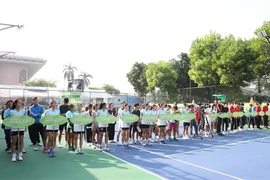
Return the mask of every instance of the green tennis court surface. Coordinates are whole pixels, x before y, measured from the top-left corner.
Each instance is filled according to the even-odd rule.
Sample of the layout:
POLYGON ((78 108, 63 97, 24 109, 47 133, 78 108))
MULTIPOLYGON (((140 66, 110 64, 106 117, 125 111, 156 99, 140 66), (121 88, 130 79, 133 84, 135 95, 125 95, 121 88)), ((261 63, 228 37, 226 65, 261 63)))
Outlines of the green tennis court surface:
POLYGON ((24 156, 24 160, 20 162, 11 162, 11 155, 4 151, 6 147, 3 132, 1 128, 0 137, 0 167, 1 171, 0 175, 0 179, 11 180, 19 179, 20 180, 30 180, 34 179, 39 180, 55 180, 66 179, 64 180, 73 179, 77 180, 88 179, 106 179, 112 180, 117 179, 145 179, 150 180, 159 179, 158 177, 122 161, 102 152, 92 149, 88 147, 84 147, 85 155, 77 155, 72 152, 68 152, 66 147, 61 148, 56 148, 56 158, 49 158, 43 153, 41 148, 37 152, 33 150, 33 147, 29 146, 30 141, 27 134, 26 136, 24 149, 28 152, 24 156))

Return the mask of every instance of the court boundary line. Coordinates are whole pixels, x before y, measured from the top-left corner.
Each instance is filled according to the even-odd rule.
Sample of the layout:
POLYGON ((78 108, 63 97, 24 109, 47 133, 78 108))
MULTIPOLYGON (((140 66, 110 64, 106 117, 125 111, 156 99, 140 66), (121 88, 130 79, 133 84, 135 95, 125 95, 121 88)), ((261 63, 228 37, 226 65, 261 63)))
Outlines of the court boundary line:
POLYGON ((148 152, 148 153, 157 155, 161 157, 173 160, 181 163, 184 164, 188 165, 201 169, 211 172, 221 175, 232 178, 233 179, 240 180, 244 180, 244 179, 228 174, 218 171, 205 167, 191 163, 185 161, 170 157, 166 157, 166 156, 159 153, 158 153, 148 150, 135 146, 131 145, 131 147, 138 149, 142 151, 148 152))
POLYGON ((270 136, 268 136, 260 138, 245 140, 232 143, 225 144, 223 145, 213 146, 205 148, 195 149, 197 150, 192 150, 184 152, 176 153, 168 155, 165 155, 165 157, 170 157, 175 155, 190 154, 190 153, 202 151, 210 149, 214 149, 218 148, 223 147, 234 145, 241 144, 248 142, 252 142, 257 140, 261 140, 270 138, 270 136))
POLYGON ((143 171, 154 176, 163 180, 167 180, 167 179, 155 173, 143 168, 139 166, 129 162, 118 157, 107 152, 102 152, 112 157, 125 163, 130 165, 143 171))

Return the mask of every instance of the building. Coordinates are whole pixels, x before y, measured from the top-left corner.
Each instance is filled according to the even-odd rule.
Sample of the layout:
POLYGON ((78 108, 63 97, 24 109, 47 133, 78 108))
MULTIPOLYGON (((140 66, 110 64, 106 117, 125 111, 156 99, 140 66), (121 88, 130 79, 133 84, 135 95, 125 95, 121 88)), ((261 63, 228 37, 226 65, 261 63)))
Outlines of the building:
POLYGON ((23 82, 30 79, 31 78, 45 65, 47 61, 43 59, 21 56, 9 55, 5 55, 7 56, 0 56, 0 84, 11 85, 18 85, 23 82))

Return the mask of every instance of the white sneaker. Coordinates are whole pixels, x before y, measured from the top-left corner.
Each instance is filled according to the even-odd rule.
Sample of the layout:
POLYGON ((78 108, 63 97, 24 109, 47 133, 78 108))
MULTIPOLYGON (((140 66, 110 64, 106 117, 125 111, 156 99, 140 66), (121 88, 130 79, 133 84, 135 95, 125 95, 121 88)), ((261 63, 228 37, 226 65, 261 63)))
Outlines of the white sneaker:
POLYGON ((12 156, 12 162, 16 162, 17 160, 17 158, 16 153, 13 153, 12 156))
POLYGON ((23 160, 23 153, 21 151, 19 154, 18 160, 21 161, 23 160))
POLYGON ((35 144, 34 149, 34 151, 38 151, 38 148, 35 144))
POLYGON ((36 146, 43 146, 39 143, 37 143, 36 146))
POLYGON ((62 148, 62 146, 60 142, 59 141, 58 147, 61 148, 62 148))
POLYGON ((80 152, 80 149, 76 149, 75 152, 77 154, 81 153, 80 152))
POLYGON ((67 144, 69 143, 65 142, 65 146, 69 145, 67 144))

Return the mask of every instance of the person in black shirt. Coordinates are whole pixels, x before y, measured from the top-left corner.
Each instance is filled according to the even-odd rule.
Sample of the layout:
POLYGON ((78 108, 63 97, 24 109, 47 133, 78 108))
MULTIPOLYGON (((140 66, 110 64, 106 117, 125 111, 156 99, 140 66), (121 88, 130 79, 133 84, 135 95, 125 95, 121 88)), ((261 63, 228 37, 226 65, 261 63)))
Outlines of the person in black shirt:
MULTIPOLYGON (((229 124, 229 119, 228 118, 224 118, 223 120, 222 127, 222 131, 225 132, 226 135, 228 130, 229 124), (225 125, 225 130, 224 128, 225 125)), ((224 113, 228 113, 229 112, 228 103, 225 103, 224 106, 223 111, 224 113)))
MULTIPOLYGON (((221 133, 222 118, 218 117, 217 128, 217 134, 221 136, 224 136, 222 132, 221 133)), ((220 99, 219 98, 217 105, 217 113, 220 114, 224 112, 224 106, 222 104, 220 99)))
POLYGON ((138 129, 138 124, 140 120, 140 114, 141 116, 140 110, 140 106, 137 102, 134 106, 134 111, 133 109, 132 114, 134 114, 138 116, 138 121, 133 123, 132 126, 133 131, 132 132, 132 138, 134 144, 135 142, 135 145, 138 141, 138 134, 139 136, 138 129), (136 141, 135 138, 135 132, 136 134, 136 141))
MULTIPOLYGON (((88 144, 88 146, 90 146, 92 142, 92 124, 94 123, 89 123, 91 124, 87 124, 86 127, 86 132, 85 130, 86 136, 86 140, 88 144)), ((87 108, 86 106, 86 109, 85 109, 87 113, 86 113, 87 115, 92 116, 93 106, 92 104, 89 104, 87 108)))
MULTIPOLYGON (((67 123, 63 124, 59 126, 59 131, 58 142, 59 140, 58 147, 60 148, 62 147, 61 142, 62 135, 64 128, 65 130, 65 141, 66 141, 65 145, 67 145, 68 138, 67 127, 67 123)), ((66 113, 69 111, 69 107, 68 102, 69 104, 69 100, 68 98, 64 98, 64 102, 63 104, 59 106, 60 113, 61 115, 66 117, 66 113)))
MULTIPOLYGON (((109 142, 111 143, 115 143, 114 139, 115 133, 115 126, 116 122, 113 123, 108 125, 108 130, 109 142)), ((108 112, 110 115, 114 115, 116 118, 117 114, 117 113, 114 107, 113 108, 113 103, 110 103, 109 106, 108 112)))

